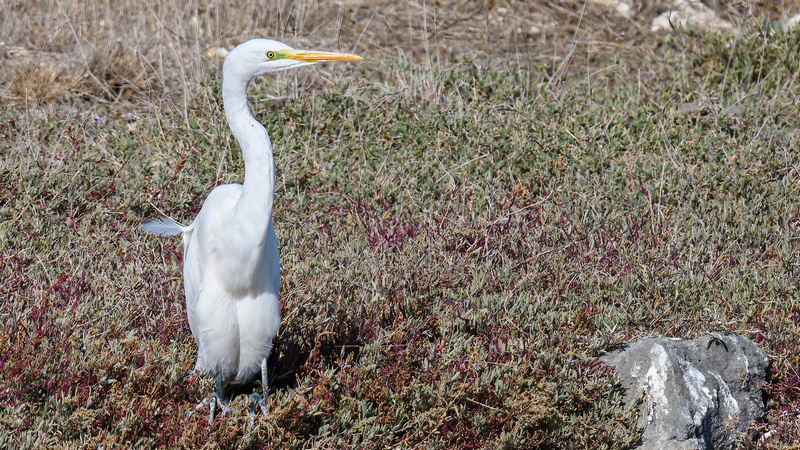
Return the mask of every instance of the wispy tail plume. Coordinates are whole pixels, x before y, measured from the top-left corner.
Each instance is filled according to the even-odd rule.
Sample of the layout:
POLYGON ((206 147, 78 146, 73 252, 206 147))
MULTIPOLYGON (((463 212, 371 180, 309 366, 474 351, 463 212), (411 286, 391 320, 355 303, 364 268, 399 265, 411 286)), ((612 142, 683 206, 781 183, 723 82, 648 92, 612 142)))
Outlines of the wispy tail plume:
POLYGON ((186 228, 168 217, 160 217, 162 218, 152 219, 145 222, 140 225, 140 228, 147 233, 163 236, 171 236, 186 231, 186 228))

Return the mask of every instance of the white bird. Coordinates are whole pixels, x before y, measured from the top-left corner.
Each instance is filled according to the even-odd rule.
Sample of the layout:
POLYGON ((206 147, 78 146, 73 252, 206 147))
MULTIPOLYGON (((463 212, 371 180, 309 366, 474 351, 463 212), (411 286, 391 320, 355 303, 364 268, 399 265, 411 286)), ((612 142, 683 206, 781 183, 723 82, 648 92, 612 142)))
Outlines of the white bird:
POLYGON ((250 81, 258 75, 328 61, 355 61, 363 58, 350 54, 296 50, 282 43, 264 39, 254 39, 237 46, 224 59, 222 88, 224 108, 228 123, 242 150, 245 166, 244 184, 221 185, 212 190, 195 219, 189 226, 183 226, 166 217, 146 221, 140 226, 145 232, 165 236, 182 233, 184 249, 184 280, 188 321, 197 346, 196 370, 216 378, 216 391, 209 396, 210 424, 218 402, 224 413, 238 387, 255 381, 260 371, 263 395, 251 394, 251 421, 257 402, 266 415, 267 383, 267 361, 280 325, 279 288, 280 273, 277 241, 272 222, 274 195, 275 169, 270 139, 264 127, 251 115, 247 101, 247 92, 250 81))

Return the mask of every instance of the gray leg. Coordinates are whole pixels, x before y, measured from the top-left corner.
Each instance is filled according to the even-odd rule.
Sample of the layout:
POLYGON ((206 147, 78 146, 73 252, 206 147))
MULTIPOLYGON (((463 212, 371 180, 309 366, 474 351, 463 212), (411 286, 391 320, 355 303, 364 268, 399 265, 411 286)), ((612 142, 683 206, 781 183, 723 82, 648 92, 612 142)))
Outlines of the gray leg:
POLYGON ((267 358, 264 358, 261 363, 262 379, 262 387, 263 391, 262 396, 256 393, 250 394, 250 402, 249 415, 251 427, 254 426, 255 416, 256 415, 255 408, 256 404, 259 404, 262 414, 267 415, 266 405, 266 401, 268 394, 267 358))
POLYGON ((261 363, 262 381, 262 386, 263 392, 259 403, 261 410, 264 415, 267 415, 267 411, 266 407, 268 394, 268 383, 267 362, 267 358, 264 358, 261 363))
POLYGON ((222 383, 221 379, 218 374, 216 378, 216 392, 210 394, 209 400, 210 414, 209 424, 213 423, 215 415, 216 404, 220 404, 219 405, 222 411, 221 418, 232 409, 223 402, 221 395, 222 391, 222 383))
POLYGON ((211 393, 209 397, 209 424, 213 424, 214 419, 215 415, 216 404, 218 401, 218 397, 217 393, 211 393))
POLYGON ((249 418, 251 428, 254 426, 255 416, 255 408, 256 404, 260 404, 261 395, 254 393, 250 395, 249 418))

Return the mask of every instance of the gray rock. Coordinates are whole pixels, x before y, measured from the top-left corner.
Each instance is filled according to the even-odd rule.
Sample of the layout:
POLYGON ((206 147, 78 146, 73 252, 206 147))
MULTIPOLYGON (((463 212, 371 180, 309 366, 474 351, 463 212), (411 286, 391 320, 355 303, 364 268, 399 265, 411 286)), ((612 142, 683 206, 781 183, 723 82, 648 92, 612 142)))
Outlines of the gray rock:
POLYGON ((617 12, 619 15, 628 19, 633 19, 635 15, 634 3, 633 0, 589 0, 589 3, 592 3, 604 8, 610 9, 617 12))
POLYGON ((734 28, 734 24, 722 18, 713 10, 699 0, 673 0, 667 4, 672 3, 672 9, 663 13, 654 19, 651 25, 651 31, 656 32, 666 30, 677 29, 683 27, 690 26, 696 29, 721 30, 725 30, 734 28))
POLYGON ((654 338, 641 340, 600 359, 613 368, 626 391, 625 400, 629 405, 644 400, 640 407, 640 426, 644 429, 641 449, 734 449, 752 421, 764 414, 762 386, 766 377, 769 362, 766 353, 752 342, 738 335, 715 333, 695 340, 681 341, 664 338, 654 338))
POLYGON ((800 14, 796 14, 796 15, 786 20, 784 28, 787 30, 791 30, 791 29, 800 25, 800 14))

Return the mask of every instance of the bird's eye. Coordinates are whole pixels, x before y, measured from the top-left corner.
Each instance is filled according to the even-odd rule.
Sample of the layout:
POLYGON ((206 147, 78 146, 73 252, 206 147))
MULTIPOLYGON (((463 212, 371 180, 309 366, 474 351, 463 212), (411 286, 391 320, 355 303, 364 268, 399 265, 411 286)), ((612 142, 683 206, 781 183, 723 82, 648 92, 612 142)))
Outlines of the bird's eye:
POLYGON ((266 54, 267 58, 271 60, 272 59, 275 57, 275 53, 272 51, 267 51, 266 54))

